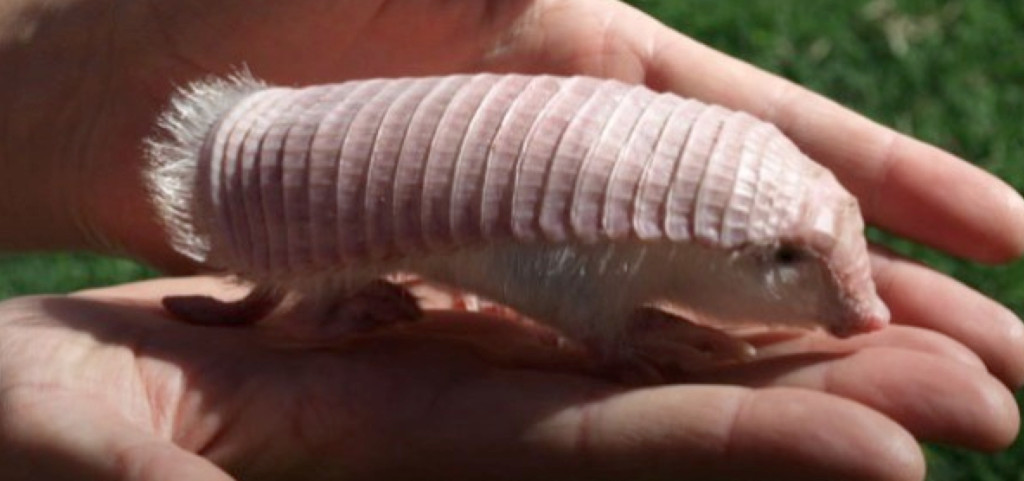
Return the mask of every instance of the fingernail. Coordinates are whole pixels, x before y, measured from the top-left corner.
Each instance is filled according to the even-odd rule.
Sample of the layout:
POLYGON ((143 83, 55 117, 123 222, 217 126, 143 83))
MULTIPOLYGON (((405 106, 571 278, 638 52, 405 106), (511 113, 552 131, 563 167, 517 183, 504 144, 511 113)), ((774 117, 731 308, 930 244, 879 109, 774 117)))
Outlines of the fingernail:
POLYGON ((1011 224, 1018 226, 1010 242, 1011 256, 1016 257, 1024 256, 1024 198, 1014 189, 1011 187, 1005 190, 1004 205, 1011 224))

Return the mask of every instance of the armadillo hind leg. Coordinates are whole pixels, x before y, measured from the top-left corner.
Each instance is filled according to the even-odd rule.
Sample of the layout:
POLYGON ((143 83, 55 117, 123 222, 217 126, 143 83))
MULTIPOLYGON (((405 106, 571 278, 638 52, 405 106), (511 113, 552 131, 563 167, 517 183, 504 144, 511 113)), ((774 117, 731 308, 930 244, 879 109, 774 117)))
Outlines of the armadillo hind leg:
POLYGON ((398 323, 415 321, 423 316, 416 298, 405 286, 382 279, 368 281, 356 291, 349 293, 345 290, 322 290, 311 295, 298 295, 294 301, 285 302, 285 290, 258 284, 247 296, 235 301, 223 301, 210 296, 197 295, 185 296, 167 296, 162 301, 165 310, 177 319, 191 324, 211 326, 249 326, 268 318, 276 310, 281 312, 273 316, 289 319, 281 326, 292 337, 320 340, 355 333, 363 333, 387 327, 398 323))
POLYGON ((311 283, 290 291, 285 306, 263 324, 292 341, 316 344, 329 343, 349 335, 366 333, 383 329, 400 324, 419 320, 423 315, 418 300, 402 282, 393 282, 381 278, 358 276, 358 278, 343 278, 311 283))
POLYGON ((314 302, 312 318, 316 331, 315 337, 334 337, 354 333, 365 333, 402 323, 417 321, 423 317, 423 313, 415 296, 403 285, 383 279, 377 279, 371 281, 350 296, 335 296, 314 302))
POLYGON ((184 296, 167 296, 162 299, 162 304, 166 311, 177 319, 192 324, 216 326, 246 326, 254 324, 268 315, 282 302, 284 296, 280 292, 265 286, 257 286, 247 295, 238 301, 222 301, 213 297, 200 295, 184 296))

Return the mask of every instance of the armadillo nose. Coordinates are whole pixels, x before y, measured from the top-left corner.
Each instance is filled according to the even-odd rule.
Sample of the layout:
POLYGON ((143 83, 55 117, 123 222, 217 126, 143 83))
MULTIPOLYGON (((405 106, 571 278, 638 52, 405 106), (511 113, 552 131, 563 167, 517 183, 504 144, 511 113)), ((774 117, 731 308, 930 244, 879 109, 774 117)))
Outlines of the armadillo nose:
POLYGON ((880 298, 876 298, 874 302, 870 313, 867 317, 867 321, 865 324, 865 330, 870 331, 878 330, 883 328, 889 324, 891 319, 891 314, 889 309, 886 305, 880 298))
POLYGON ((863 319, 861 326, 854 332, 850 334, 866 333, 881 330, 889 324, 889 318, 877 315, 871 315, 863 319))

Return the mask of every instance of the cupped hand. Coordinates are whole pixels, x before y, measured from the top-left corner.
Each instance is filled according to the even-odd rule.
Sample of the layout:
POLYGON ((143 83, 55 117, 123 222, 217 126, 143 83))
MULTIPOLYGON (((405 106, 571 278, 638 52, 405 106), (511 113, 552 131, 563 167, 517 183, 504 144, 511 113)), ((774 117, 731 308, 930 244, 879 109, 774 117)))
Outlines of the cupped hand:
POLYGON ((923 461, 914 437, 992 450, 1007 444, 1016 434, 1017 411, 1010 392, 985 370, 984 362, 969 347, 927 329, 900 326, 843 342, 812 334, 763 342, 761 360, 704 374, 686 384, 646 388, 626 387, 586 374, 577 352, 560 347, 543 332, 520 323, 458 312, 432 312, 426 320, 340 343, 301 345, 289 342, 275 330, 196 327, 167 319, 159 307, 160 296, 204 289, 222 296, 237 295, 237 289, 207 278, 151 281, 73 295, 15 299, 0 305, 0 462, 6 479, 196 480, 259 479, 736 479, 842 479, 913 480, 922 478, 923 461))

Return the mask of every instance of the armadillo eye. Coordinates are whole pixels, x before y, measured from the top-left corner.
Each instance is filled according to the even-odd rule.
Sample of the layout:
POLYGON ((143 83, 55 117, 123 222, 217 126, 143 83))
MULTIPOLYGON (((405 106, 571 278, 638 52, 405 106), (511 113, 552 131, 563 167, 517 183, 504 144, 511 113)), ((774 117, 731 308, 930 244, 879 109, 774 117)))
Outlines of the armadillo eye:
POLYGON ((786 244, 782 244, 774 251, 774 259, 777 264, 784 265, 793 265, 803 260, 805 256, 804 252, 797 247, 786 244))

